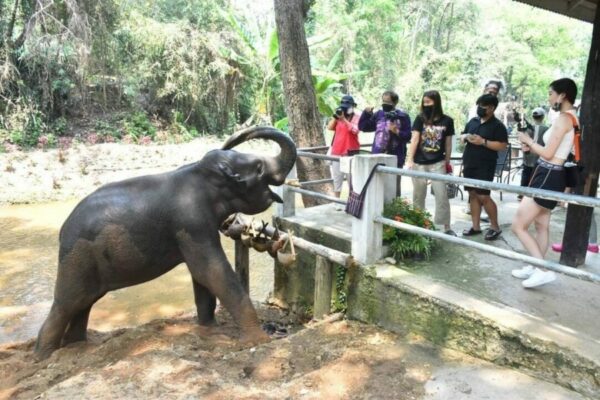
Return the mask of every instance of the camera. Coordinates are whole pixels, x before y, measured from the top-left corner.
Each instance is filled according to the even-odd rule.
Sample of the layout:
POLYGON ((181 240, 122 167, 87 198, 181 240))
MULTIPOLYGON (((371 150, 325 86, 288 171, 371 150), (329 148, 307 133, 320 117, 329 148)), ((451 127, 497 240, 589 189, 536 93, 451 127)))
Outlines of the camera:
POLYGON ((343 107, 338 107, 335 111, 333 118, 337 119, 343 115, 347 110, 347 108, 343 107))
POLYGON ((385 119, 387 120, 391 120, 398 119, 399 117, 398 112, 397 114, 396 110, 392 110, 394 111, 390 111, 384 112, 385 119))

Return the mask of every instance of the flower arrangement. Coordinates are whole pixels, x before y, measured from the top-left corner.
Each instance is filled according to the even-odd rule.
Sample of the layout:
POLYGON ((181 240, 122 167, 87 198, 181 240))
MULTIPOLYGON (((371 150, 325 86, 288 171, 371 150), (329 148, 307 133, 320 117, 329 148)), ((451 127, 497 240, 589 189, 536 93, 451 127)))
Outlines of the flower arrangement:
MULTIPOLYGON (((385 225, 383 228, 383 237, 384 243, 388 244, 395 260, 400 260, 410 256, 423 255, 427 258, 429 258, 434 241, 430 238, 404 231, 385 225)), ((435 231, 435 227, 428 212, 414 206, 405 198, 397 197, 391 202, 385 205, 383 215, 386 218, 435 231)))

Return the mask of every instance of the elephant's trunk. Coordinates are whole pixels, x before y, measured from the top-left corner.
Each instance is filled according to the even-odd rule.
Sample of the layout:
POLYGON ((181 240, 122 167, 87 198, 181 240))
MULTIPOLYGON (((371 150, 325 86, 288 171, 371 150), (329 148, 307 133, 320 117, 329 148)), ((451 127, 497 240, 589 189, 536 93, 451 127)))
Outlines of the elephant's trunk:
POLYGON ((228 139, 222 147, 223 150, 228 150, 246 141, 253 139, 262 139, 275 141, 279 146, 281 150, 279 155, 275 157, 267 157, 268 169, 270 178, 268 183, 274 185, 282 185, 287 175, 293 166, 296 160, 296 148, 294 143, 289 136, 285 134, 281 131, 275 128, 266 126, 256 126, 245 129, 234 134, 228 139))

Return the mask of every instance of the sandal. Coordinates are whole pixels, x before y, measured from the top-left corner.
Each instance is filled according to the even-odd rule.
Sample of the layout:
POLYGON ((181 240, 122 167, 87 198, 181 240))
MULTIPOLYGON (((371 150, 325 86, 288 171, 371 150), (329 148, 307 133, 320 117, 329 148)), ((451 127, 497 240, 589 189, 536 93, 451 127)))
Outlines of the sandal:
POLYGON ((502 232, 501 230, 496 230, 489 228, 491 229, 488 229, 485 235, 484 239, 490 241, 498 239, 498 238, 502 232))
POLYGON ((480 230, 476 230, 472 227, 467 230, 463 230, 462 235, 463 236, 472 236, 477 234, 481 234, 483 232, 480 230))

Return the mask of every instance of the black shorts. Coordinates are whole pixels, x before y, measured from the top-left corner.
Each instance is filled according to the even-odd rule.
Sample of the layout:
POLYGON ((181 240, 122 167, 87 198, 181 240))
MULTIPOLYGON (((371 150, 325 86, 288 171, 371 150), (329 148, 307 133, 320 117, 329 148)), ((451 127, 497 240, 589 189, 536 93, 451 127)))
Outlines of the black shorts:
MULTIPOLYGON (((566 185, 565 171, 563 166, 548 163, 540 159, 537 164, 530 182, 529 187, 555 191, 560 192, 564 192, 566 185)), ((537 204, 546 209, 551 210, 555 208, 558 202, 554 200, 548 200, 534 197, 533 199, 537 204)))
MULTIPOLYGON (((483 163, 479 165, 472 167, 464 167, 463 172, 463 177, 474 179, 492 182, 494 180, 496 165, 495 161, 494 163, 483 163)), ((473 191, 478 194, 485 195, 490 195, 490 190, 466 186, 465 187, 464 187, 466 191, 473 191)))

